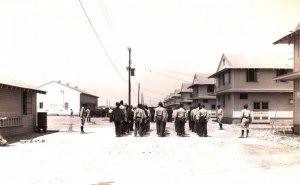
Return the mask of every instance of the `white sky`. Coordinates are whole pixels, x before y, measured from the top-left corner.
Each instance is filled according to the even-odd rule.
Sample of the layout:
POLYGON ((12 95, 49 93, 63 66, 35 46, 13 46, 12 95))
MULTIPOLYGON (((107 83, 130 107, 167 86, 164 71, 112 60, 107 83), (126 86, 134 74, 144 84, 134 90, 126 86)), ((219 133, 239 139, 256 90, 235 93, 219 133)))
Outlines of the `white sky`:
MULTIPOLYGON (((175 89, 180 88, 182 83, 192 81, 194 73, 214 73, 222 53, 291 53, 291 48, 286 45, 273 45, 272 43, 295 29, 300 20, 300 0, 136 0, 81 0, 83 5, 115 66, 124 79, 128 81, 128 74, 126 68, 128 64, 128 46, 132 47, 132 66, 136 68, 136 77, 132 77, 132 104, 137 104, 137 82, 140 82, 145 101, 145 103, 156 103, 175 89)), ((126 102, 128 101, 128 86, 118 74, 110 62, 92 29, 82 9, 78 0, 0 0, 0 61, 2 72, 36 86, 52 80, 59 80, 87 91, 99 95, 99 105, 106 105, 107 100, 112 104, 122 99, 126 102)))

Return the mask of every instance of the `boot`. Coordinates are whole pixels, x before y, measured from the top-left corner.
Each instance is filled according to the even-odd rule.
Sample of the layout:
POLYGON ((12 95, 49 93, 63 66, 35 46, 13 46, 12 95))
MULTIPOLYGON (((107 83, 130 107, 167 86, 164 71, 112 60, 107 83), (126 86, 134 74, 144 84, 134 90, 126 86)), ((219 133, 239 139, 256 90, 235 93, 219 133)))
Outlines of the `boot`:
POLYGON ((85 133, 83 129, 83 126, 81 126, 81 133, 85 133))
POLYGON ((244 136, 244 130, 241 131, 241 136, 238 138, 243 138, 244 136))
POLYGON ((248 137, 249 131, 250 130, 246 130, 246 137, 248 137))
POLYGON ((219 123, 219 127, 221 128, 218 129, 223 130, 222 126, 223 125, 219 123))

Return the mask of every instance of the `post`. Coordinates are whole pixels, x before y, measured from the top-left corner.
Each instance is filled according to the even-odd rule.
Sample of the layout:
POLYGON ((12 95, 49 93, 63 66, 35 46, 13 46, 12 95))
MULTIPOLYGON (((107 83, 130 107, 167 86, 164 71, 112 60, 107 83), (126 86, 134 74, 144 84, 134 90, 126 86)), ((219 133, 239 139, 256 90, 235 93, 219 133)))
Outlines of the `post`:
POLYGON ((126 48, 128 49, 129 55, 129 60, 128 75, 128 103, 130 107, 131 104, 131 51, 132 51, 130 47, 126 48))

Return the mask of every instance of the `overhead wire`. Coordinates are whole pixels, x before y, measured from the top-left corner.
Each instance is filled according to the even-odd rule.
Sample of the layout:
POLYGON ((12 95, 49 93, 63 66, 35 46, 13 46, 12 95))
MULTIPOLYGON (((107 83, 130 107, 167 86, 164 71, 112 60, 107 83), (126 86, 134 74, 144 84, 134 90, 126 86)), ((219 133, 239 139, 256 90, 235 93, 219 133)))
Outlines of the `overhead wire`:
POLYGON ((117 73, 125 83, 128 83, 118 70, 115 65, 107 51, 101 39, 100 38, 100 37, 96 31, 87 13, 81 1, 82 0, 78 0, 82 9, 83 10, 86 17, 96 36, 104 51, 111 64, 112 64, 114 68, 117 73))

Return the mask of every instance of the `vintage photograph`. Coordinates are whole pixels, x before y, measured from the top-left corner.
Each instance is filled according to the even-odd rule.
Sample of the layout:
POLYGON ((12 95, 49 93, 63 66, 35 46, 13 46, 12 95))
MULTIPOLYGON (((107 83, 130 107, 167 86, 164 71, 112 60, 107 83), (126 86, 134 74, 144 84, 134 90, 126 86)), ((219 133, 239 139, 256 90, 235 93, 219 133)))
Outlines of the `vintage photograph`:
POLYGON ((300 0, 0 0, 0 159, 0 185, 242 185, 300 185, 300 0))

